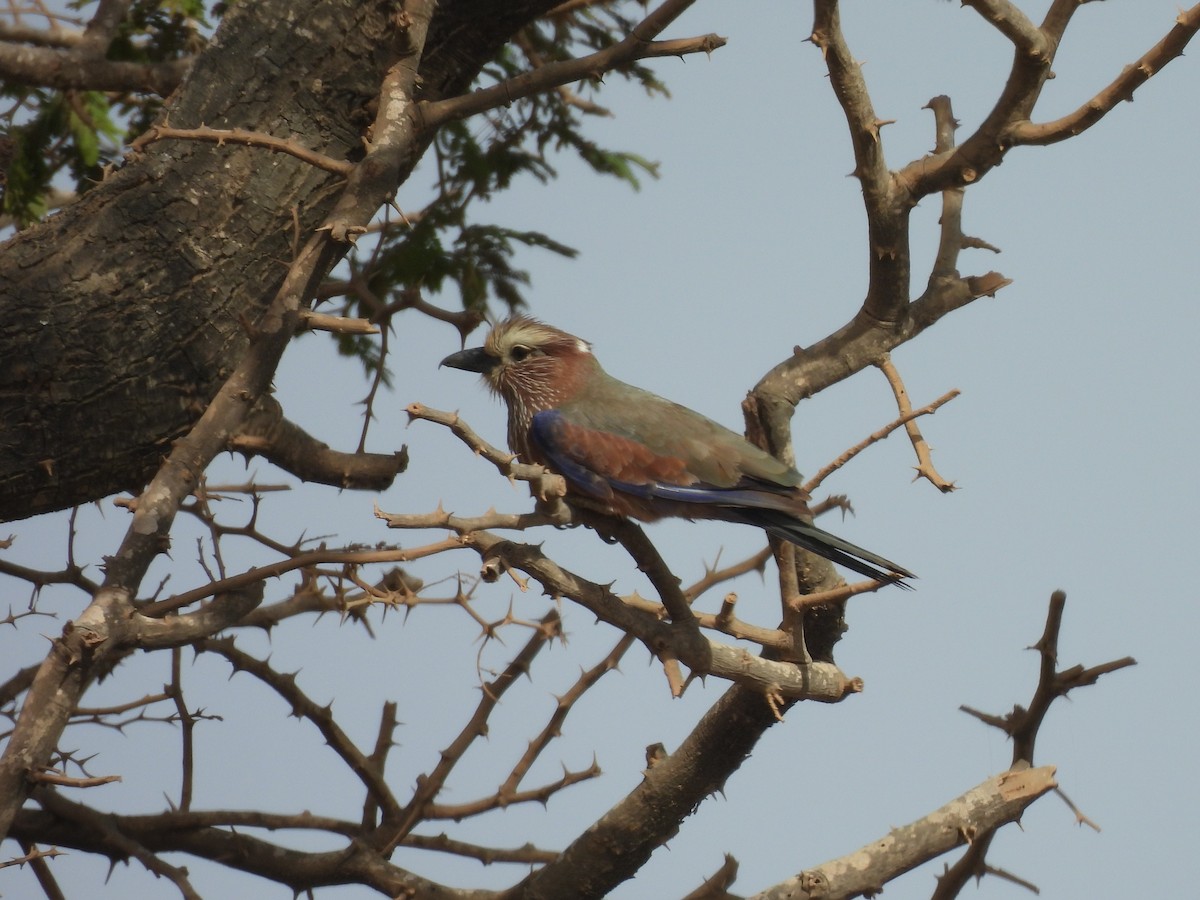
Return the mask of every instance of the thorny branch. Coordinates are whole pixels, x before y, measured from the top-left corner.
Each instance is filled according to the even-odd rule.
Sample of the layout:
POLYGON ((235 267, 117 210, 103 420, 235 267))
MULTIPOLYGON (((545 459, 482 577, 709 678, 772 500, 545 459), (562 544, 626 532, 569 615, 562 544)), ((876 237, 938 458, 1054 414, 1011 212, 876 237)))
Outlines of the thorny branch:
MULTIPOLYGON (((8 864, 42 864, 58 850, 38 851, 26 836, 66 828, 78 845, 115 858, 135 858, 192 898, 186 870, 166 864, 154 854, 173 848, 211 859, 253 859, 263 875, 289 884, 302 864, 398 892, 441 891, 366 850, 301 855, 228 830, 237 827, 317 829, 389 847, 397 841, 489 861, 504 859, 545 864, 523 886, 532 891, 568 890, 597 859, 616 853, 632 865, 665 839, 647 813, 681 818, 717 789, 794 697, 834 700, 862 687, 830 665, 794 666, 751 656, 674 626, 684 621, 782 651, 792 643, 789 632, 739 622, 731 593, 717 614, 693 613, 689 605, 704 591, 739 573, 762 568, 766 550, 681 590, 664 564, 653 579, 663 603, 622 596, 559 567, 534 547, 500 539, 488 530, 570 522, 559 477, 486 445, 455 416, 412 406, 409 414, 449 426, 507 477, 529 481, 540 502, 539 513, 462 518, 445 513, 386 517, 391 527, 445 527, 457 536, 416 550, 293 551, 277 566, 213 580, 208 586, 135 608, 133 600, 148 562, 167 549, 171 519, 220 445, 213 435, 237 432, 248 402, 265 390, 283 342, 309 319, 302 308, 332 255, 323 235, 301 247, 249 354, 195 430, 178 444, 149 490, 134 505, 134 524, 102 586, 87 580, 72 556, 63 572, 35 572, 0 560, 0 571, 38 586, 62 581, 96 595, 93 605, 69 627, 38 674, 27 668, 0 687, 4 705, 27 691, 26 707, 46 706, 47 691, 62 689, 73 714, 115 715, 119 707, 87 711, 76 706, 90 675, 71 670, 83 661, 100 672, 137 646, 172 646, 235 624, 267 628, 300 611, 349 610, 402 595, 407 606, 417 595, 406 585, 367 585, 357 567, 466 548, 515 572, 524 571, 552 597, 567 596, 625 632, 608 656, 582 674, 493 797, 452 805, 433 802, 467 747, 480 738, 499 697, 557 632, 553 612, 500 677, 486 685, 474 716, 403 807, 389 792, 382 773, 396 724, 395 704, 385 705, 374 750, 366 755, 296 683, 222 637, 202 644, 271 687, 315 726, 362 782, 366 796, 361 824, 311 815, 190 811, 190 711, 184 701, 177 649, 168 693, 184 730, 185 775, 180 810, 147 817, 102 816, 46 786, 50 781, 84 788, 116 776, 59 777, 32 763, 48 757, 63 723, 49 723, 48 736, 33 736, 21 723, 9 739, 22 794, 28 780, 43 811, 20 810, 16 822, 25 856, 8 864), (599 771, 596 765, 539 788, 519 789, 533 762, 548 746, 574 703, 627 652, 638 639, 669 668, 677 661, 736 682, 676 752, 655 761, 642 785, 559 855, 529 847, 504 851, 410 833, 416 823, 441 816, 455 817, 548 795, 599 771), (262 581, 298 568, 305 580, 291 598, 262 608, 262 581), (363 588, 356 600, 326 598, 316 584, 323 577, 363 588), (188 616, 167 615, 211 596, 217 599, 188 616)), ((1093 125, 1179 54, 1200 27, 1200 5, 1181 13, 1172 32, 1074 113, 1041 125, 1030 118, 1077 0, 1056 0, 1039 27, 1004 0, 965 0, 1017 49, 1006 90, 982 126, 958 146, 948 98, 931 100, 937 131, 934 153, 891 173, 864 76, 842 33, 836 0, 817 0, 812 42, 822 50, 849 126, 868 213, 872 254, 871 282, 859 315, 836 333, 786 360, 764 377, 747 408, 775 453, 791 456, 787 424, 798 401, 871 364, 887 371, 887 353, 947 314, 1008 284, 998 273, 961 277, 956 266, 961 248, 996 249, 961 232, 962 189, 984 177, 1012 147, 1065 140, 1093 125), (920 196, 942 192, 941 241, 925 294, 910 300, 907 212, 920 196)), ((670 0, 604 54, 546 66, 490 90, 421 105, 414 116, 405 83, 415 60, 403 60, 389 76, 374 136, 372 167, 309 159, 351 178, 342 205, 326 226, 334 241, 349 240, 369 228, 362 211, 386 196, 387 177, 416 131, 642 57, 708 51, 724 43, 714 36, 676 41, 654 39, 690 3, 670 0)), ((1040 681, 1030 706, 999 717, 966 710, 1013 737, 1014 768, 949 805, 992 804, 938 837, 952 847, 974 836, 970 851, 940 880, 937 897, 955 896, 968 878, 1000 872, 983 862, 996 824, 1052 785, 1051 770, 1019 768, 1032 758, 1036 734, 1054 698, 1131 664, 1132 658, 1057 671, 1057 641, 1065 596, 1056 591, 1040 642, 1040 681)), ((89 61, 90 88, 121 84, 170 90, 190 60, 135 70, 102 59, 127 3, 102 1, 86 31, 42 38, 16 26, 0 30, 0 72, 50 84, 73 84, 89 61), (25 42, 15 69, 12 43, 25 42)), ((788 896, 856 883, 869 893, 911 866, 914 852, 884 861, 877 848, 891 842, 899 850, 908 832, 898 829, 859 852, 871 857, 863 875, 846 873, 863 860, 852 857, 798 874, 788 896)), ((908 409, 899 388, 900 417, 818 474, 816 482, 874 441, 903 425, 920 457, 924 444, 913 421, 951 399, 951 394, 920 410, 908 409)), ((298 149, 260 135, 192 132, 156 136, 241 141, 293 153, 298 149)), ((828 604, 856 592, 854 586, 803 599, 828 604)), ((366 325, 321 320, 325 327, 366 331, 366 325)), ((734 874, 724 870, 713 882, 726 889, 734 874)), ((949 806, 913 826, 927 829, 949 806)), ((410 45, 418 52, 423 33, 417 24, 410 45)), ((484 626, 461 593, 454 599, 484 626)), ((760 896, 782 896, 783 884, 760 896)))
POLYGON ((210 652, 225 658, 236 671, 250 674, 280 695, 289 705, 293 715, 307 719, 319 730, 326 742, 363 784, 365 789, 382 810, 385 819, 397 819, 401 808, 379 769, 373 765, 371 759, 358 748, 333 718, 332 705, 320 706, 299 688, 295 673, 283 674, 275 671, 268 663, 239 649, 232 638, 208 639, 195 645, 198 651, 210 652))
MULTIPOLYGON (((885 354, 877 365, 892 388, 900 414, 918 460, 916 468, 917 474, 914 479, 923 477, 945 494, 956 489, 955 484, 946 480, 938 473, 933 464, 930 449, 916 422, 907 391, 899 373, 889 355, 885 354)), ((947 396, 958 395, 956 391, 947 396)))
POLYGON ((900 411, 901 415, 895 420, 853 446, 822 468, 805 483, 805 489, 811 493, 817 489, 825 479, 849 462, 868 447, 886 438, 900 427, 907 427, 920 417, 933 414, 945 404, 959 396, 959 390, 952 390, 923 407, 913 410, 906 400, 900 411))
POLYGON ((420 778, 413 796, 403 808, 396 808, 390 815, 385 811, 384 822, 387 835, 383 840, 385 856, 410 833, 415 825, 427 816, 428 808, 441 791, 465 752, 478 739, 486 734, 488 720, 506 690, 522 675, 528 675, 534 658, 553 639, 560 636, 560 620, 557 612, 553 610, 543 617, 541 626, 501 674, 482 687, 481 698, 474 713, 451 745, 441 752, 439 761, 433 770, 420 778))
POLYGON ((752 685, 765 693, 776 693, 788 698, 835 702, 861 689, 861 681, 848 678, 834 665, 825 663, 802 667, 753 656, 743 649, 716 642, 695 633, 674 627, 660 617, 626 602, 602 585, 587 581, 557 565, 534 546, 506 541, 488 532, 474 532, 469 537, 469 543, 485 560, 495 555, 537 580, 549 595, 567 597, 585 607, 602 620, 636 636, 657 657, 676 658, 698 676, 711 675, 752 685))
POLYGON ((1017 821, 1028 806, 1056 786, 1054 767, 1046 767, 1005 772, 993 777, 918 821, 896 828, 851 854, 804 871, 750 898, 754 900, 815 900, 819 898, 871 896, 881 891, 883 885, 919 865, 965 844, 972 844, 978 831, 993 831, 1005 824, 1017 821))
MULTIPOLYGON (((336 240, 356 223, 347 217, 356 203, 362 203, 361 221, 368 221, 394 186, 372 190, 351 176, 345 189, 359 191, 354 203, 341 204, 330 227, 313 235, 290 265, 282 283, 263 316, 247 352, 190 432, 176 443, 169 456, 138 501, 129 530, 117 553, 111 557, 104 581, 89 606, 55 643, 28 692, 26 703, 0 763, 0 834, 5 834, 25 795, 25 773, 45 765, 74 707, 108 657, 125 652, 140 639, 130 615, 132 600, 152 561, 169 547, 171 526, 181 504, 201 480, 205 468, 224 447, 227 436, 238 431, 254 402, 267 391, 283 352, 299 324, 299 314, 339 253, 336 240), (365 210, 368 196, 374 203, 365 210)), ((398 63, 379 107, 392 124, 405 118, 392 107, 405 105, 415 89, 416 65, 411 59, 407 68, 398 63)), ((432 7, 414 3, 413 14, 405 23, 411 56, 419 57, 432 7)), ((376 143, 363 162, 398 152, 393 143, 411 139, 403 127, 376 132, 376 143)))
POLYGON ((549 515, 560 517, 559 525, 571 521, 571 511, 560 501, 566 494, 566 483, 562 477, 539 465, 520 463, 516 455, 499 450, 479 436, 458 414, 431 409, 419 403, 412 403, 405 409, 410 419, 431 421, 449 428, 451 432, 485 459, 493 464, 500 473, 511 480, 520 480, 529 483, 534 494, 549 515))
MULTIPOLYGON (((1032 765, 1036 738, 1053 701, 1068 694, 1073 689, 1095 684, 1101 676, 1136 664, 1133 658, 1125 657, 1088 668, 1078 665, 1062 670, 1057 670, 1058 642, 1066 600, 1066 594, 1060 590, 1051 594, 1045 628, 1042 635, 1033 648, 1039 652, 1039 680, 1027 709, 1017 704, 1006 716, 989 715, 964 705, 961 710, 1006 733, 1013 742, 1012 772, 1032 765)), ((939 877, 933 900, 948 900, 957 896, 969 881, 981 879, 985 874, 998 874, 986 862, 986 856, 995 833, 993 828, 978 833, 965 854, 939 877)), ((1087 820, 1074 805, 1067 801, 1079 821, 1087 820)))
POLYGON ((512 103, 517 100, 567 84, 590 78, 640 59, 669 56, 680 56, 699 52, 710 53, 727 43, 724 38, 711 33, 702 37, 667 41, 654 40, 659 34, 692 4, 695 0, 666 0, 652 11, 622 40, 603 50, 579 59, 549 63, 492 87, 457 97, 421 105, 421 114, 426 128, 435 128, 449 122, 512 103))
MULTIPOLYGON (((842 28, 837 0, 815 0, 812 41, 823 53, 833 89, 846 115, 869 225, 871 269, 867 294, 856 317, 829 336, 796 352, 764 375, 744 404, 748 423, 767 449, 790 461, 790 420, 798 402, 882 359, 892 349, 913 338, 947 314, 1010 283, 998 273, 961 277, 956 264, 963 248, 997 249, 962 232, 962 190, 985 176, 1013 148, 1023 143, 1046 142, 1094 123, 1150 75, 1179 54, 1200 27, 1200 5, 1180 15, 1172 32, 1087 106, 1042 132, 1029 123, 1064 33, 1078 2, 1054 2, 1041 26, 1035 25, 1006 0, 968 1, 1017 48, 1007 85, 983 124, 961 144, 954 143, 955 125, 948 97, 936 97, 928 103, 935 115, 935 152, 892 172, 886 163, 881 128, 885 123, 874 111, 861 65, 855 60, 842 28), (925 293, 910 300, 909 211, 924 195, 943 192, 941 240, 925 293)), ((832 568, 818 561, 816 570, 831 580, 832 568)), ((937 472, 922 458, 919 471, 933 475, 937 472)), ((944 490, 950 483, 930 477, 944 490)))
POLYGON ((221 145, 228 143, 257 147, 288 154, 311 166, 343 176, 349 176, 356 164, 343 160, 337 160, 303 146, 293 139, 281 138, 245 129, 215 129, 204 126, 192 128, 178 128, 157 124, 151 126, 131 144, 130 150, 137 153, 150 144, 162 140, 190 140, 214 143, 221 145))
POLYGON ((764 376, 746 402, 747 419, 758 420, 767 448, 791 458, 789 421, 798 402, 871 365, 876 365, 884 353, 913 338, 947 314, 1010 283, 999 273, 961 277, 955 265, 959 248, 967 247, 996 248, 961 233, 961 190, 981 180, 1015 146, 1061 139, 1095 123, 1182 51, 1200 27, 1200 4, 1180 14, 1172 31, 1107 88, 1073 114, 1046 126, 1034 126, 1030 119, 1077 1, 1053 3, 1041 27, 1035 25, 1006 0, 967 0, 1017 48, 1007 85, 983 124, 960 145, 953 142, 954 125, 948 98, 931 100, 937 124, 935 152, 891 172, 885 162, 881 126, 887 123, 875 114, 861 66, 854 59, 842 28, 836 0, 816 0, 812 41, 821 50, 852 139, 870 229, 871 271, 867 296, 856 318, 818 343, 796 351, 764 376), (945 202, 940 249, 924 294, 909 299, 910 257, 908 242, 908 212, 921 197, 943 191, 945 202))
MULTIPOLYGON (((487 565, 490 559, 526 572, 541 582, 551 596, 566 596, 584 605, 602 619, 636 635, 664 665, 673 693, 681 693, 684 683, 674 667, 682 661, 696 677, 710 674, 744 679, 787 697, 811 697, 803 685, 806 679, 794 672, 785 674, 788 663, 753 658, 703 637, 697 628, 706 627, 777 650, 795 653, 796 637, 786 630, 760 628, 734 619, 730 610, 719 616, 692 613, 690 605, 700 590, 719 580, 711 576, 691 591, 684 591, 651 542, 637 526, 576 505, 569 511, 573 520, 593 528, 602 538, 619 541, 659 593, 659 604, 633 597, 619 598, 607 589, 559 569, 535 547, 501 540, 486 530, 496 528, 524 529, 552 523, 543 516, 494 513, 472 519, 449 515, 440 510, 426 515, 376 513, 393 528, 425 528, 437 525, 452 528, 459 534, 462 545, 477 548, 487 565), (520 560, 534 562, 532 571, 520 560)), ((509 478, 517 477, 543 489, 550 476, 556 491, 566 491, 560 476, 551 476, 543 467, 524 465, 486 442, 459 416, 414 404, 407 407, 410 417, 437 422, 451 429, 464 443, 509 478)), ((857 594, 878 589, 878 582, 864 582, 806 596, 795 593, 790 601, 796 610, 839 602, 857 594)), ((837 672, 842 685, 819 699, 840 700, 853 683, 837 672)), ((766 559, 755 556, 745 567, 759 568, 766 559)))

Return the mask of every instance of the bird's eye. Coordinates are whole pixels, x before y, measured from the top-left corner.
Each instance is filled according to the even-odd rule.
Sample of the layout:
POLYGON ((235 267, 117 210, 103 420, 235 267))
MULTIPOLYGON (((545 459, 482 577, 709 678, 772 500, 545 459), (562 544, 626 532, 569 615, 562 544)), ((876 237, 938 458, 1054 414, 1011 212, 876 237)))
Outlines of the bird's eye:
POLYGON ((514 362, 521 362, 533 355, 535 351, 531 347, 524 345, 514 345, 510 351, 510 356, 514 362))

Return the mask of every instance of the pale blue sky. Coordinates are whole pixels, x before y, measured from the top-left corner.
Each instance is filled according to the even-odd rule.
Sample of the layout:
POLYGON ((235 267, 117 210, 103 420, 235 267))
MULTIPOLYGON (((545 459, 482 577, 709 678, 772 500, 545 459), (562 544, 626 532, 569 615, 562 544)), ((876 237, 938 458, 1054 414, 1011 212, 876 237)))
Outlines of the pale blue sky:
MULTIPOLYGON (((1195 715, 1196 551, 1196 340, 1197 62, 1181 58, 1085 136, 1055 147, 1019 149, 965 197, 964 228, 1005 251, 963 253, 963 272, 1002 271, 1015 284, 956 313, 893 355, 916 405, 958 387, 963 395, 921 424, 941 472, 963 488, 947 496, 912 478, 912 449, 900 436, 874 448, 825 485, 852 497, 858 516, 825 526, 919 573, 916 592, 885 591, 853 601, 837 661, 868 689, 838 706, 801 705, 766 736, 748 763, 616 897, 656 898, 686 895, 731 852, 743 866, 734 891, 749 894, 918 818, 1008 765, 1010 749, 1001 737, 956 710, 961 703, 1001 714, 1031 695, 1048 594, 1059 587, 1069 594, 1060 663, 1092 665, 1129 654, 1140 662, 1055 708, 1040 736, 1037 763, 1058 765, 1061 786, 1104 831, 1078 829, 1064 804, 1048 796, 997 840, 988 861, 1040 886, 1045 898, 1096 898, 1134 891, 1166 898, 1194 893, 1195 715)), ((591 125, 597 140, 662 162, 662 178, 633 193, 562 159, 554 185, 521 184, 486 210, 500 223, 541 230, 584 251, 575 262, 529 252, 531 312, 590 341, 610 372, 740 428, 740 400, 768 367, 847 321, 863 299, 866 274, 865 223, 844 124, 812 44, 808 4, 699 2, 666 36, 719 32, 730 43, 712 55, 655 61, 674 98, 650 100, 613 77, 601 100, 619 115, 591 125)), ((294 670, 315 700, 334 700, 362 746, 370 747, 382 700, 398 699, 401 727, 389 777, 401 792, 460 729, 476 699, 474 626, 461 613, 436 607, 377 623, 377 639, 328 618, 247 641, 246 647, 294 670)), ((371 515, 374 501, 389 511, 527 509, 531 501, 431 423, 404 424, 408 401, 458 410, 493 443, 503 443, 503 411, 468 374, 436 367, 458 344, 452 330, 407 318, 392 343, 398 378, 372 432, 371 450, 410 444, 411 469, 383 496, 305 490, 266 504, 286 538, 302 529, 342 540, 422 542, 437 536, 388 534, 371 515)), ((931 95, 948 93, 967 134, 1001 90, 1011 50, 974 11, 929 0, 850 0, 843 13, 847 35, 868 79, 894 169, 932 147, 931 95)), ((491 815, 450 832, 467 840, 560 847, 639 781, 647 743, 675 745, 726 686, 713 679, 672 702, 659 668, 638 648, 574 713, 530 782, 589 765, 594 751, 606 774, 539 807, 491 815)), ((262 805, 357 817, 361 793, 314 733, 245 675, 227 682, 225 664, 204 658, 187 672, 190 701, 226 718, 199 726, 197 807, 262 805)), ((553 709, 553 699, 617 639, 569 604, 563 610, 571 642, 540 657, 533 678, 508 694, 487 747, 452 781, 453 802, 490 791, 553 709)), ((1167 32, 1178 9, 1173 1, 1085 5, 1068 35, 1038 119, 1075 108, 1167 32)), ((291 348, 276 383, 289 415, 333 445, 350 449, 357 439, 357 370, 310 337, 291 348)), ((91 768, 125 775, 102 796, 113 809, 153 812, 177 786, 177 734, 143 724, 120 736, 73 729, 64 744, 103 750, 91 768)), ((802 405, 793 421, 799 467, 809 473, 896 415, 885 380, 870 370, 802 405)), ((722 524, 663 523, 649 532, 686 583, 719 554, 728 562, 760 545, 756 531, 722 524)), ((562 564, 628 592, 641 584, 632 565, 586 532, 535 535, 562 564)), ((75 854, 55 864, 69 895, 171 897, 175 889, 132 866, 95 891, 104 866, 75 854)), ((414 853, 395 860, 453 885, 510 884, 515 870, 414 853)), ((161 658, 137 659, 86 697, 90 706, 156 690, 169 675, 161 658)), ((15 523, 15 559, 54 566, 62 520, 15 523)), ((124 513, 86 511, 81 557, 94 561, 116 547, 124 513)), ((935 244, 938 202, 931 198, 914 215, 914 294, 920 293, 935 244)), ((58 622, 0 631, 0 658, 38 659, 58 622)), ((501 583, 479 593, 484 614, 497 618, 512 598, 523 617, 538 618, 548 601, 501 583)), ((738 582, 742 616, 774 625, 772 577, 738 582)), ((927 897, 942 861, 886 886, 888 898, 927 897)), ((191 543, 179 539, 170 591, 200 582, 191 543)), ((429 581, 478 564, 466 553, 412 569, 429 581)), ((227 878, 187 861, 204 896, 232 895, 227 878)), ((17 898, 34 889, 28 873, 4 873, 0 891, 17 898)), ((992 878, 965 896, 1021 897, 1020 889, 992 878)), ((487 647, 484 662, 499 667, 525 640, 515 633, 506 647, 487 647)), ((78 599, 48 600, 64 619, 78 612, 78 599)), ((401 207, 421 205, 416 183, 400 192, 401 207)), ((20 608, 25 593, 5 582, 5 600, 20 608)), ((223 462, 219 478, 242 478, 240 463, 223 462)), ((293 480, 255 462, 262 481, 293 480)), ((296 580, 268 585, 277 600, 296 580)), ((260 897, 289 893, 254 883, 260 897)), ((1020 6, 1039 16, 1047 2, 1020 6)))

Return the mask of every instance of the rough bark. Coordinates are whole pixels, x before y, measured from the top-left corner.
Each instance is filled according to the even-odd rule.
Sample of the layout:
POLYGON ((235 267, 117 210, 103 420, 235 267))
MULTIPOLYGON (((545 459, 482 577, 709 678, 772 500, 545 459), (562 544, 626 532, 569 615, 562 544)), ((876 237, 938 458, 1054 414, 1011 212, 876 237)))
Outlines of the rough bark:
MULTIPOLYGON (((71 207, 0 246, 0 300, 6 316, 0 343, 0 520, 17 519, 141 488, 176 438, 196 419, 247 345, 247 330, 274 294, 298 243, 325 219, 338 196, 340 178, 288 155, 241 145, 165 140, 149 145, 71 207)), ((188 78, 167 102, 162 119, 174 127, 243 128, 286 138, 336 159, 356 159, 387 60, 395 3, 384 0, 270 0, 233 6, 213 43, 199 56, 188 78)), ((421 72, 426 97, 441 97, 465 91, 483 64, 514 31, 553 4, 546 2, 508 3, 461 0, 440 5, 421 72)), ((407 178, 417 155, 401 174, 407 178)))
POLYGON ((772 710, 761 694, 738 684, 730 688, 708 711, 685 740, 672 754, 650 766, 643 782, 561 852, 558 860, 536 871, 504 895, 505 900, 538 900, 561 897, 598 898, 606 896, 617 886, 634 875, 655 849, 677 834, 681 823, 709 796, 722 791, 726 781, 748 757, 762 734, 777 721, 789 703, 772 710))

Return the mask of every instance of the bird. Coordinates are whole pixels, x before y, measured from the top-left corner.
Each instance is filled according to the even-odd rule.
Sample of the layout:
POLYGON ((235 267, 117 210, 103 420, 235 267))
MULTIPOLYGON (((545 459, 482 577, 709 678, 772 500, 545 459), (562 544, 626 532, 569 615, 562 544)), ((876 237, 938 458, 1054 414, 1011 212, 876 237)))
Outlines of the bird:
POLYGON ((584 498, 588 506, 609 514, 651 522, 667 517, 724 521, 757 526, 779 540, 790 542, 880 583, 910 587, 903 579, 916 577, 904 567, 815 526, 799 471, 698 412, 612 377, 602 367, 587 341, 526 315, 515 315, 493 325, 482 347, 461 350, 444 358, 440 365, 480 374, 488 388, 506 402, 508 448, 524 462, 541 464, 565 477, 568 499, 584 498))

